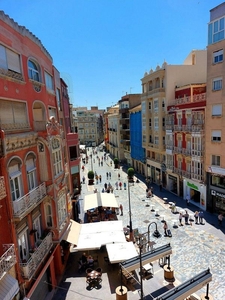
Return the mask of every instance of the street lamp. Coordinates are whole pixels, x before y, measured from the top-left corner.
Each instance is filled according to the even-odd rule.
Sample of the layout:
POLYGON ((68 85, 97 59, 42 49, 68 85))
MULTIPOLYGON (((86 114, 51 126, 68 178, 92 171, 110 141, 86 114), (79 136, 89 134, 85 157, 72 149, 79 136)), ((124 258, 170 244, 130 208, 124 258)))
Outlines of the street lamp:
POLYGON ((148 233, 147 231, 148 235, 148 246, 150 242, 150 226, 153 224, 155 224, 156 229, 155 230, 153 234, 154 237, 159 238, 161 235, 158 230, 157 227, 157 223, 155 222, 151 222, 148 226, 148 233))
POLYGON ((133 241, 133 237, 134 239, 133 234, 132 221, 131 208, 130 193, 130 189, 129 180, 128 178, 128 195, 129 211, 129 222, 130 236, 129 240, 132 241, 133 241))
POLYGON ((143 244, 144 246, 143 241, 139 235, 138 240, 138 245, 137 243, 139 250, 139 255, 140 271, 140 284, 141 286, 140 293, 141 291, 140 300, 143 300, 143 280, 142 276, 143 278, 142 269, 142 254, 143 244))

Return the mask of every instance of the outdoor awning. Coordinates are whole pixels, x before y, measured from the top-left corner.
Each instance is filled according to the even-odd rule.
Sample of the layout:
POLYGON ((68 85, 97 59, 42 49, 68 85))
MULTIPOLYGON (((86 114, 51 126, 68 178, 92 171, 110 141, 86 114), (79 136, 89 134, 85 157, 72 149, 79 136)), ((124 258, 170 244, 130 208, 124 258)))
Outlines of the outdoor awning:
POLYGON ((138 254, 133 242, 125 242, 121 243, 107 244, 106 247, 110 263, 118 263, 126 260, 137 256, 138 254))
POLYGON ((13 299, 15 295, 19 292, 19 288, 18 281, 10 275, 8 274, 6 274, 0 281, 0 299, 3 300, 9 300, 13 299))
POLYGON ((126 242, 125 235, 124 236, 122 221, 108 221, 98 222, 94 223, 80 224, 72 220, 71 221, 71 225, 69 230, 64 235, 63 239, 68 241, 70 243, 75 245, 74 250, 78 251, 89 250, 100 249, 100 247, 109 243, 121 243, 126 242))
POLYGON ((116 199, 114 194, 110 193, 98 193, 100 192, 91 194, 85 196, 84 201, 84 211, 86 211, 95 208, 99 206, 107 207, 118 208, 119 206, 116 199))
POLYGON ((101 200, 101 205, 104 207, 118 208, 119 206, 116 199, 114 194, 112 193, 102 193, 100 194, 101 200))
POLYGON ((70 226, 69 228, 65 233, 63 237, 64 240, 68 241, 68 242, 73 244, 76 245, 78 244, 78 241, 81 229, 81 224, 74 221, 75 220, 70 220, 70 226))

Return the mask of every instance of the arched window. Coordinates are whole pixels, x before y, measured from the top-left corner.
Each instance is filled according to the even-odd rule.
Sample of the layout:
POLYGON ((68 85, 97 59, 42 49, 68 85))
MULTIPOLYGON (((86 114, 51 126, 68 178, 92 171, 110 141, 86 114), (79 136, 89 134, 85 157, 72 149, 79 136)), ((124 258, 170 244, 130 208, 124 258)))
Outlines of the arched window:
POLYGON ((10 181, 10 187, 12 200, 15 201, 19 199, 23 196, 22 189, 21 172, 20 168, 21 166, 21 162, 19 159, 13 158, 9 164, 8 170, 10 181))
POLYGON ((40 77, 41 79, 40 74, 39 67, 34 61, 30 60, 28 60, 28 74, 29 78, 35 81, 41 82, 40 81, 40 77))

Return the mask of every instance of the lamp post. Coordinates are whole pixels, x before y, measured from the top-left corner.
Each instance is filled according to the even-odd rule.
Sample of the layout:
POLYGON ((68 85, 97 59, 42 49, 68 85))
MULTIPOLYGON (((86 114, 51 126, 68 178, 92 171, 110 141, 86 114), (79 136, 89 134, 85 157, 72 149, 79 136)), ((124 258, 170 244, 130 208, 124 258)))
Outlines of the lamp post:
POLYGON ((130 191, 129 178, 128 181, 128 195, 129 211, 129 223, 130 235, 130 239, 128 240, 133 241, 133 233, 132 222, 131 207, 130 195, 130 191))
POLYGON ((140 300, 143 300, 143 280, 142 275, 143 277, 142 270, 142 256, 143 242, 140 237, 140 235, 138 239, 139 255, 140 271, 140 283, 141 287, 140 292, 141 292, 140 296, 140 300))
POLYGON ((151 222, 148 226, 148 233, 147 231, 148 235, 148 246, 150 242, 150 226, 153 224, 155 224, 156 229, 155 230, 153 234, 156 238, 159 238, 161 235, 158 230, 157 227, 157 223, 155 222, 151 222))

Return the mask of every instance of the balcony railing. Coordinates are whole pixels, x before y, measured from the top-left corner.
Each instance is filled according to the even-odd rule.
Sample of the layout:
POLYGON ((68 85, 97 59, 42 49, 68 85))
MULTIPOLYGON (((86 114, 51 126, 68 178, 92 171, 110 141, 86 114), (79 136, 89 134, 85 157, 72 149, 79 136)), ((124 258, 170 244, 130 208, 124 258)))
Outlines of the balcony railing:
POLYGON ((201 150, 192 150, 192 156, 196 156, 201 157, 203 156, 203 151, 201 150))
POLYGON ((191 178, 202 182, 203 180, 203 175, 197 174, 196 175, 197 171, 196 173, 192 173, 192 174, 191 178))
POLYGON ((202 125, 193 125, 192 128, 192 132, 199 132, 203 131, 204 127, 203 123, 202 125))
POLYGON ((174 130, 177 131, 182 131, 182 125, 174 125, 174 130))
POLYGON ((13 265, 15 265, 17 261, 16 262, 15 248, 14 244, 3 244, 3 247, 5 250, 4 254, 0 257, 0 281, 5 274, 6 273, 11 269, 13 265))
POLYGON ((174 150, 174 146, 172 145, 170 145, 166 144, 166 149, 170 150, 174 150))
POLYGON ((179 153, 181 154, 182 152, 182 148, 180 147, 174 147, 174 152, 179 153))
POLYGON ((182 125, 182 129, 183 131, 187 131, 191 132, 192 130, 192 126, 190 125, 182 125))
POLYGON ((182 170, 178 168, 174 168, 174 173, 179 174, 177 175, 182 175, 182 170))
POLYGON ((46 125, 47 125, 46 121, 34 121, 34 127, 35 131, 45 131, 46 129, 46 125))
POLYGON ((182 151, 183 154, 187 156, 190 156, 192 151, 191 149, 183 148, 182 151))
POLYGON ((191 179, 191 172, 187 171, 182 171, 183 178, 184 177, 190 179, 191 179))
POLYGON ((20 263, 20 267, 22 272, 23 277, 28 280, 32 278, 40 264, 45 258, 49 252, 52 246, 52 233, 50 232, 44 239, 39 246, 35 252, 31 254, 31 256, 27 262, 25 263, 20 263))
POLYGON ((13 213, 14 217, 19 217, 23 214, 30 208, 34 205, 35 205, 40 201, 46 196, 46 186, 44 181, 42 184, 41 184, 33 190, 19 199, 15 201, 13 201, 13 213))

